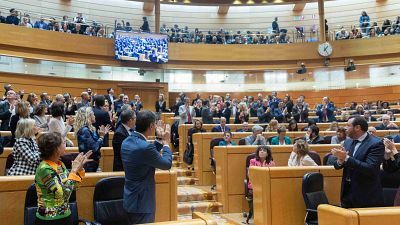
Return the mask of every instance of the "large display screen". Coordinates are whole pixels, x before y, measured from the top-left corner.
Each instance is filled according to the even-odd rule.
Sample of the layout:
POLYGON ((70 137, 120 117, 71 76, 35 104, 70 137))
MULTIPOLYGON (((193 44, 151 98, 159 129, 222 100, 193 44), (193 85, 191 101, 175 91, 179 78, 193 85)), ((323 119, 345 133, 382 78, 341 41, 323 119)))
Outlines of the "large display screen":
POLYGON ((121 60, 139 61, 143 62, 162 63, 166 63, 168 60, 168 36, 164 35, 144 33, 139 33, 120 31, 116 31, 115 42, 115 58, 121 60))

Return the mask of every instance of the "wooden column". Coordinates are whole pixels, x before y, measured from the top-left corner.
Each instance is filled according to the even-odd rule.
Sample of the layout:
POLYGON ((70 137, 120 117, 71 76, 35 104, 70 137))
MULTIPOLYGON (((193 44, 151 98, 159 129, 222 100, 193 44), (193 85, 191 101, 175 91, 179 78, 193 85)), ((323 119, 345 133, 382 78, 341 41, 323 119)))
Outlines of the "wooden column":
POLYGON ((155 6, 155 33, 159 34, 160 32, 160 0, 154 0, 155 6))
POLYGON ((321 42, 325 42, 326 40, 325 24, 324 7, 324 0, 318 0, 318 4, 319 20, 319 28, 320 26, 319 33, 320 33, 319 37, 319 41, 321 42))

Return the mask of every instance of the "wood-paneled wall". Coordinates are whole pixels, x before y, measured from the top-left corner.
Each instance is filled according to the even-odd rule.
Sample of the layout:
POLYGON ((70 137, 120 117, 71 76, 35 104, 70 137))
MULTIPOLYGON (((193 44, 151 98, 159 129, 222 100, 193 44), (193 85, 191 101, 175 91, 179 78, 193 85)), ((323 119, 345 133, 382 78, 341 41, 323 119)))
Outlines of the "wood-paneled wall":
MULTIPOLYGON (((300 95, 304 95, 307 99, 305 101, 311 105, 313 108, 315 104, 320 104, 323 97, 327 96, 334 102, 336 106, 342 106, 346 103, 355 102, 361 103, 364 99, 371 102, 375 102, 378 100, 393 102, 397 102, 400 97, 400 86, 387 86, 383 87, 375 87, 352 89, 327 90, 317 91, 296 91, 278 92, 278 97, 283 99, 286 93, 290 95, 294 102, 300 95)), ((232 99, 234 98, 241 99, 245 96, 252 96, 256 98, 259 92, 236 92, 232 91, 230 94, 232 99)), ((225 93, 218 93, 216 89, 216 92, 212 93, 200 92, 201 98, 208 98, 209 95, 217 95, 225 97, 225 93)), ((176 97, 178 97, 179 93, 170 92, 170 105, 174 104, 176 97)), ((194 99, 196 96, 197 92, 193 92, 189 93, 185 93, 189 98, 194 99)), ((262 96, 270 95, 271 93, 260 92, 264 95, 262 96)))
MULTIPOLYGON (((128 94, 130 99, 132 100, 135 94, 140 94, 145 109, 155 111, 155 102, 157 101, 159 93, 163 93, 168 100, 168 83, 131 82, 96 80, 87 79, 69 78, 32 75, 22 74, 4 73, 0 73, 1 86, 5 83, 10 83, 16 91, 23 90, 27 93, 33 92, 39 95, 43 92, 45 92, 54 97, 57 94, 62 94, 67 92, 76 97, 80 97, 81 92, 86 90, 88 87, 92 88, 92 93, 103 94, 107 94, 106 88, 114 88, 116 99, 120 93, 128 94)), ((4 89, 0 89, 0 95, 4 95, 4 89)))

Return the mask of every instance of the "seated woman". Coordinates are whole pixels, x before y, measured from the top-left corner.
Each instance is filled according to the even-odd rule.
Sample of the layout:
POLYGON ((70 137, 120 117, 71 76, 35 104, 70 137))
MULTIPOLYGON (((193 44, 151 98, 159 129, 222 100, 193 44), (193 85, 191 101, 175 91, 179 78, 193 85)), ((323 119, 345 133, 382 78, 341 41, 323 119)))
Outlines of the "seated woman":
POLYGON ((224 140, 223 140, 219 142, 219 146, 229 146, 236 145, 236 143, 230 139, 232 138, 232 133, 229 131, 225 131, 224 134, 224 140))
POLYGON ((17 125, 20 119, 25 118, 30 118, 29 111, 29 103, 26 101, 20 101, 22 102, 18 102, 15 108, 15 114, 11 116, 9 125, 12 136, 11 140, 10 141, 7 145, 7 147, 13 147, 14 144, 16 140, 16 134, 17 125))
POLYGON ((43 161, 39 165, 35 175, 35 180, 38 199, 38 209, 36 215, 36 225, 72 225, 73 223, 70 208, 68 203, 72 192, 81 181, 85 174, 83 167, 85 163, 90 161, 89 157, 93 153, 89 150, 86 154, 80 153, 72 163, 71 173, 67 170, 64 164, 60 161, 60 157, 65 154, 66 146, 65 142, 59 133, 47 133, 40 136, 38 141, 39 149, 43 161))
POLYGON ((288 129, 290 132, 294 131, 298 131, 298 128, 297 121, 293 119, 291 120, 290 120, 288 125, 288 129))
POLYGON ((85 170, 88 172, 96 172, 98 169, 100 156, 100 149, 103 144, 104 136, 108 133, 111 128, 108 124, 105 128, 103 124, 100 128, 97 133, 93 124, 96 122, 94 113, 91 107, 81 107, 77 112, 74 125, 75 131, 75 136, 77 137, 78 145, 79 152, 86 154, 90 150, 94 151, 93 152, 91 159, 94 159, 85 165, 85 170))
POLYGON ((202 133, 207 131, 202 127, 203 125, 203 123, 199 120, 195 119, 194 122, 194 126, 188 130, 189 143, 192 145, 193 144, 192 140, 193 136, 193 134, 198 133, 202 133))
MULTIPOLYGON (((271 167, 275 166, 272 155, 272 151, 270 147, 265 145, 261 145, 256 149, 255 158, 251 159, 250 162, 249 167, 271 167)), ((253 197, 252 199, 253 193, 253 189, 251 181, 249 179, 248 184, 248 188, 249 196, 247 200, 248 200, 249 206, 249 214, 247 218, 247 224, 253 213, 253 197)))
POLYGON ((273 145, 291 145, 292 143, 290 138, 286 136, 286 127, 282 125, 281 124, 277 130, 278 136, 272 138, 270 144, 273 145))
POLYGON ((18 122, 15 134, 16 138, 12 153, 14 158, 14 161, 12 166, 8 172, 7 176, 33 175, 34 175, 37 168, 40 162, 40 155, 38 147, 35 140, 35 134, 37 133, 37 129, 35 126, 35 120, 31 119, 21 118, 18 122))
POLYGON ((288 161, 288 165, 289 167, 300 166, 317 166, 317 165, 312 158, 308 155, 309 149, 309 147, 307 143, 303 140, 297 140, 293 146, 293 150, 290 156, 288 161))
POLYGON ((278 121, 274 119, 272 119, 269 123, 268 127, 266 128, 266 132, 277 132, 279 125, 278 121))
POLYGON ((333 136, 331 140, 331 144, 342 144, 343 141, 346 140, 347 137, 346 130, 344 127, 340 127, 337 129, 336 136, 333 136))

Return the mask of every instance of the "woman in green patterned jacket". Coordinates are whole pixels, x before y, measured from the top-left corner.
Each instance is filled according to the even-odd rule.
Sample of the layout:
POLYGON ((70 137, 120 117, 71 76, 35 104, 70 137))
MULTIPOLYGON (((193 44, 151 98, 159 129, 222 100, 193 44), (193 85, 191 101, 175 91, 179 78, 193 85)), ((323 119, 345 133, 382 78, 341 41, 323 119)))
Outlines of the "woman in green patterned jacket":
POLYGON ((40 136, 38 142, 39 150, 41 154, 42 161, 36 170, 35 181, 38 198, 38 210, 36 214, 36 225, 72 225, 73 223, 71 213, 68 202, 72 192, 81 181, 85 174, 83 167, 84 164, 90 160, 89 158, 92 152, 90 151, 85 154, 80 153, 72 163, 71 173, 67 170, 64 164, 60 161, 60 157, 65 154, 65 139, 63 139, 59 133, 47 133, 40 136))

